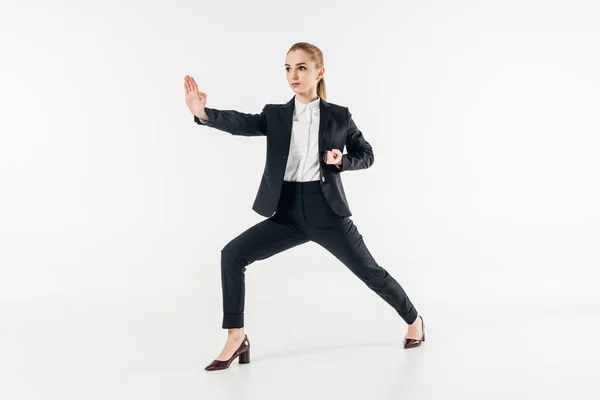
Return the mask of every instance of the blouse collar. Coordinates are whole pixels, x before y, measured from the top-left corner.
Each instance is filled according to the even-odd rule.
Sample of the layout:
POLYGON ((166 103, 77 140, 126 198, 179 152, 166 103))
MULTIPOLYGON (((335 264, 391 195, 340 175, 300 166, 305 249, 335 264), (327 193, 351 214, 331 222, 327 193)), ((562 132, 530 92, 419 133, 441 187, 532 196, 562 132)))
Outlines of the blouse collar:
POLYGON ((320 97, 316 97, 318 98, 312 101, 307 104, 305 104, 301 102, 296 98, 295 99, 295 108, 297 115, 302 114, 305 110, 309 109, 313 114, 319 111, 320 103, 320 97))

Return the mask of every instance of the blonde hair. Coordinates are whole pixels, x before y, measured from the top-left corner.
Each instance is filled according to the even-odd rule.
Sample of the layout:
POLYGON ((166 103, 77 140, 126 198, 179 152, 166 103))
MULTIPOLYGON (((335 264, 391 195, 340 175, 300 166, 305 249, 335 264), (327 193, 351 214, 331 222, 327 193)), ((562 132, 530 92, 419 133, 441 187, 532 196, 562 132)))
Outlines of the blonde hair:
MULTIPOLYGON (((317 70, 318 69, 322 68, 324 64, 322 51, 316 46, 312 44, 305 42, 297 42, 291 46, 287 53, 297 50, 302 50, 308 53, 312 61, 316 63, 317 70)), ((326 101, 326 85, 323 77, 322 76, 317 85, 317 95, 326 101)))

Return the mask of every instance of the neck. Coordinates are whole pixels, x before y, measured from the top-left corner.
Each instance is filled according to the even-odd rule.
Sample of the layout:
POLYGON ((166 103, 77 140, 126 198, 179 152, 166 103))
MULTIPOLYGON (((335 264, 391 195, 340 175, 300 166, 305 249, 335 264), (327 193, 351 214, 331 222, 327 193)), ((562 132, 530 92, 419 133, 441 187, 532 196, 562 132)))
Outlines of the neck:
POLYGON ((307 104, 317 99, 318 97, 315 90, 315 92, 313 93, 297 93, 296 95, 296 99, 302 103, 307 104))

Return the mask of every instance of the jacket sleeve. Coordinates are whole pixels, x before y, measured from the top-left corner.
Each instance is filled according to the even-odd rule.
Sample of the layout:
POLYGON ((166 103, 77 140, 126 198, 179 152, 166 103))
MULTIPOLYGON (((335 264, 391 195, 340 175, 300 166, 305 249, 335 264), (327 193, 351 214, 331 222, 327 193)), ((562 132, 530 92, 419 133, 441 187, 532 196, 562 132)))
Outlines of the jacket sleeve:
POLYGON ((374 163, 374 155, 372 147, 364 137, 361 131, 357 127, 351 116, 348 108, 346 108, 347 118, 347 133, 346 144, 347 154, 343 154, 340 172, 350 170, 356 170, 369 168, 374 163))
POLYGON ((196 123, 227 132, 234 135, 245 136, 265 136, 267 130, 266 115, 266 111, 269 105, 266 104, 260 114, 255 114, 245 113, 233 110, 221 110, 205 107, 204 109, 209 118, 206 120, 202 120, 196 116, 193 117, 196 123))

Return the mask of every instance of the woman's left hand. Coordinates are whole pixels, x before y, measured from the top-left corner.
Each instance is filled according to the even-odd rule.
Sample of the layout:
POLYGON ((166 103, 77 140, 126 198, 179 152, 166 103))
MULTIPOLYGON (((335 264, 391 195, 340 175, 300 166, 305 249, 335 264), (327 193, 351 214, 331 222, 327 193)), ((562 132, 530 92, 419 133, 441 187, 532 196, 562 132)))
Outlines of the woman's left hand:
POLYGON ((343 164, 342 163, 342 153, 340 150, 336 149, 331 149, 333 150, 326 150, 324 154, 324 160, 326 164, 339 165, 343 164))

